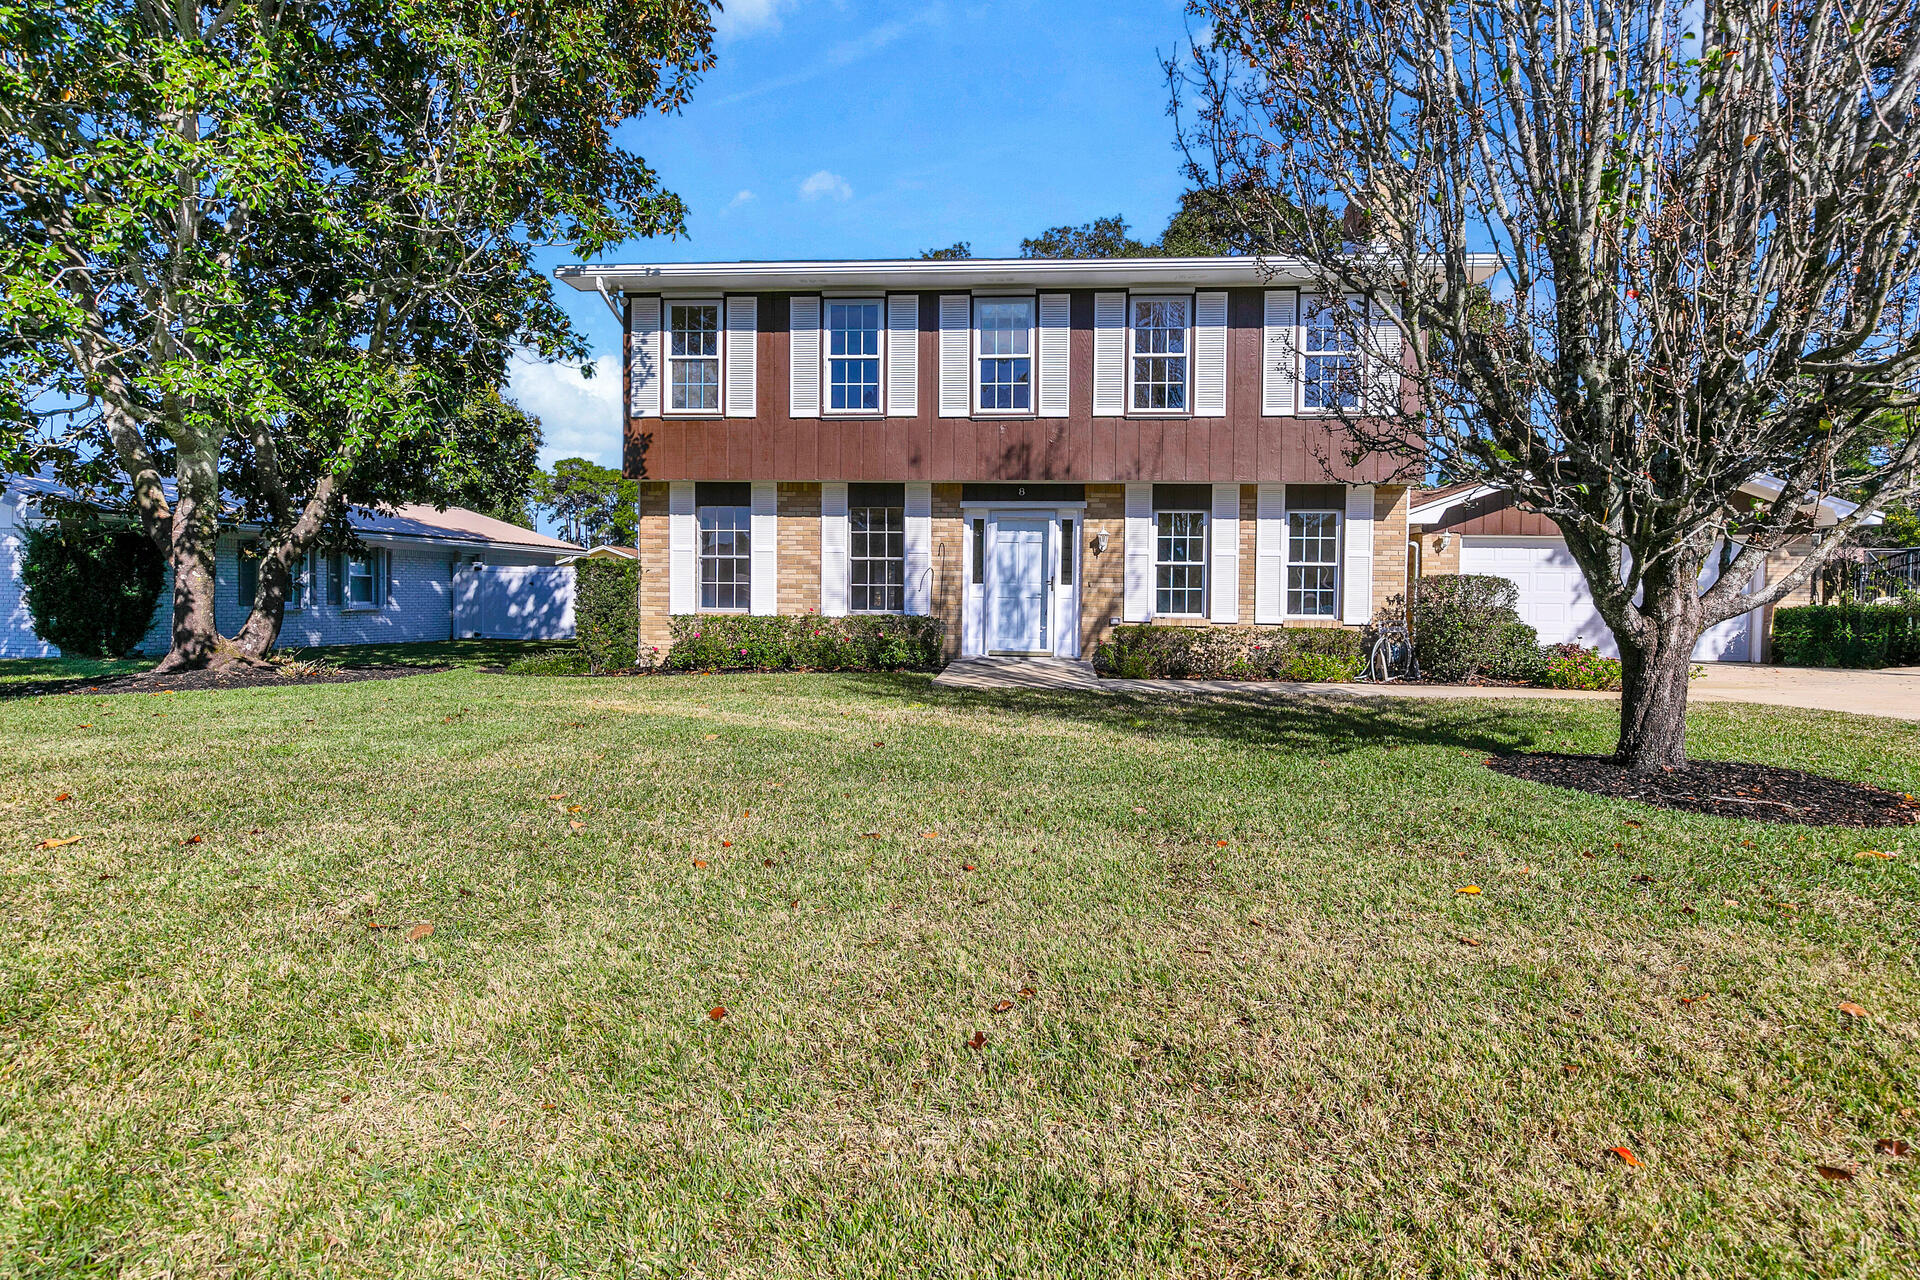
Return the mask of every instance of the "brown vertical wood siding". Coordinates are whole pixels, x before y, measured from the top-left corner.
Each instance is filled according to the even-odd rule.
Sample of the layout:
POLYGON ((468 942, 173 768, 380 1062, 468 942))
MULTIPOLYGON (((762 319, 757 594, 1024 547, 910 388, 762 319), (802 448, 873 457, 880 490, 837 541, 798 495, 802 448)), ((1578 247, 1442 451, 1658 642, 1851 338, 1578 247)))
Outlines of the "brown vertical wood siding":
POLYGON ((1264 297, 1262 289, 1229 289, 1227 413, 1224 417, 1092 416, 1094 289, 1071 290, 1070 416, 1063 418, 943 418, 939 416, 939 292, 921 292, 919 296, 919 390, 916 416, 876 418, 795 418, 789 415, 789 296, 784 293, 759 295, 756 376, 758 416, 751 419, 628 418, 624 454, 626 474, 640 480, 902 481, 1215 482, 1377 483, 1391 479, 1395 465, 1383 457, 1346 465, 1337 429, 1322 420, 1260 416, 1264 297))

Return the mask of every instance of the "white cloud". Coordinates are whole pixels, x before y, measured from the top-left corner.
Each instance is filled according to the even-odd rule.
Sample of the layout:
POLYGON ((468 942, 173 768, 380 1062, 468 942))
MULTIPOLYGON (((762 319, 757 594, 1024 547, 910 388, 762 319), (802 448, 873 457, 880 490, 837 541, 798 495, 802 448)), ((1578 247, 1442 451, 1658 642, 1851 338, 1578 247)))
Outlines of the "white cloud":
POLYGON ((756 199, 755 193, 747 189, 741 189, 725 207, 729 210, 738 208, 756 199))
POLYGON ((793 7, 794 0, 725 0, 724 7, 714 15, 714 24, 717 34, 724 39, 780 29, 781 10, 793 7))
POLYGON ((584 457, 613 468, 621 465, 622 438, 620 417, 622 401, 617 359, 602 359, 589 365, 596 375, 586 378, 578 366, 551 364, 516 356, 510 364, 507 396, 523 409, 541 419, 545 439, 538 458, 544 468, 560 457, 584 457))
POLYGON ((853 193, 849 184, 840 176, 828 170, 822 169, 809 176, 799 185, 800 198, 811 201, 826 197, 841 201, 849 200, 853 193))
POLYGON ((884 50, 898 41, 924 28, 944 26, 948 17, 944 4, 934 3, 902 19, 896 19, 871 28, 855 38, 836 43, 802 70, 773 78, 721 98, 706 101, 708 106, 724 106, 796 87, 829 72, 846 68, 884 50))

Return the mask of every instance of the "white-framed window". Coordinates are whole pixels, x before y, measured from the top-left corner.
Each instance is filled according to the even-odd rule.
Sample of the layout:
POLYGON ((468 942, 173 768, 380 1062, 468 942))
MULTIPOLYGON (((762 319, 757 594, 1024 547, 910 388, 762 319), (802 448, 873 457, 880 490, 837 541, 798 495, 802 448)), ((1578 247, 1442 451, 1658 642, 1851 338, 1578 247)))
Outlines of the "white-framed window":
POLYGON ((1359 407, 1361 391, 1360 367, 1353 302, 1332 300, 1323 295, 1301 295, 1301 403, 1304 410, 1325 412, 1359 407))
POLYGON ((904 508, 896 505, 862 505, 849 507, 850 563, 850 610, 855 613, 904 613, 905 562, 904 557, 904 508))
POLYGON ((1206 513, 1202 511, 1161 510, 1155 512, 1156 526, 1155 560, 1156 588, 1155 612, 1160 615, 1183 616, 1203 616, 1205 612, 1206 538, 1206 513))
POLYGON ((826 407, 834 413, 878 413, 881 409, 881 351, 884 306, 881 299, 852 299, 828 298, 824 303, 826 407))
POLYGON ((711 505, 698 507, 700 610, 716 612, 744 612, 750 609, 751 545, 751 507, 747 505, 711 505))
POLYGON ((1033 375, 1035 300, 1031 298, 981 299, 975 301, 976 407, 982 413, 1028 413, 1034 408, 1033 375))
MULTIPOLYGON (((236 604, 251 610, 257 596, 259 559, 262 550, 258 540, 247 540, 239 544, 237 556, 236 604)), ((284 612, 300 612, 306 609, 311 597, 314 558, 311 552, 295 560, 289 567, 289 585, 283 608, 284 612)))
POLYGON ((1189 409, 1191 299, 1187 297, 1135 297, 1130 300, 1129 339, 1131 378, 1129 408, 1134 411, 1185 413, 1189 409))
POLYGON ((1334 617, 1338 611, 1339 512, 1334 511, 1288 511, 1287 516, 1286 574, 1286 615, 1300 617, 1334 617))
POLYGON ((344 554, 340 560, 340 596, 342 609, 346 611, 378 610, 385 602, 384 552, 378 549, 344 554))
POLYGON ((667 343, 668 411, 689 414, 719 414, 721 407, 721 304, 717 301, 667 302, 667 343))

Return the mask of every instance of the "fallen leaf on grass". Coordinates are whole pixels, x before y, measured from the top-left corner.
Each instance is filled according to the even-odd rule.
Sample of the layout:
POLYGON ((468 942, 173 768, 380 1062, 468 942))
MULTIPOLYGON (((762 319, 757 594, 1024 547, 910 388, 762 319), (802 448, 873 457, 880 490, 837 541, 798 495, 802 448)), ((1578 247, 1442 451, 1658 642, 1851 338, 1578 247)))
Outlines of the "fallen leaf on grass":
POLYGON ((1904 1157, 1910 1154, 1910 1144, 1904 1140, 1889 1138, 1882 1138, 1875 1141, 1875 1150, 1877 1154, 1896 1157, 1904 1157))
POLYGON ((1569 1063, 1570 1064, 1563 1064, 1562 1069, 1567 1076, 1572 1076, 1577 1075, 1580 1069, 1578 1065, 1569 1063))
POLYGON ((696 868, 703 868, 708 866, 708 862, 703 859, 696 858, 692 860, 692 865, 696 868))
POLYGON ((92 722, 79 724, 77 727, 81 729, 89 729, 93 727, 92 722))
POLYGON ((1623 824, 1629 827, 1638 828, 1642 826, 1642 823, 1636 820, 1625 820, 1623 824))
POLYGON ((728 1016, 728 1010, 723 1006, 715 1006, 708 1011, 708 1016, 710 1020, 717 1022, 728 1016))
POLYGON ((1477 947, 1482 945, 1481 941, 1474 938, 1462 936, 1458 940, 1463 944, 1472 947, 1477 947))
POLYGON ((204 837, 200 835, 195 835, 182 841, 182 846, 199 844, 203 842, 204 837))
POLYGON ((1463 894, 1476 895, 1482 892, 1480 886, 1472 884, 1461 886, 1455 889, 1456 894, 1463 894))
POLYGON ((1034 988, 1027 986, 1021 988, 1016 994, 1023 999, 1029 999, 1034 998, 1037 993, 1034 988))
POLYGON ((1678 1003, 1685 1006, 1705 1000, 1707 997, 1706 993, 1698 995, 1678 997, 1678 1003))
POLYGON ((1134 805, 1136 806, 1132 806, 1132 812, 1136 814, 1146 814, 1149 810, 1144 806, 1134 805))
POLYGON ((1628 1148, 1624 1146, 1615 1146, 1607 1149, 1629 1167, 1644 1167, 1642 1161, 1628 1148))
POLYGON ((936 831, 921 832, 922 838, 931 839, 937 839, 939 833, 936 831))
POLYGON ((549 801, 557 801, 566 797, 567 793, 562 792, 547 795, 546 798, 549 801))
POLYGON ((1841 1182, 1854 1180, 1855 1174, 1852 1169, 1824 1164, 1817 1164, 1816 1169, 1822 1178, 1828 1181, 1841 1182))
POLYGON ((36 845, 37 848, 46 849, 58 848, 79 842, 84 836, 77 836, 73 837, 43 840, 36 845))
POLYGON ((987 1042, 987 1037, 984 1032, 976 1030, 973 1035, 966 1043, 967 1047, 976 1051, 981 1050, 987 1042))
POLYGON ((67 801, 71 799, 70 793, 63 792, 58 794, 54 798, 54 802, 58 803, 67 801))
POLYGON ((1867 850, 1856 854, 1856 858, 1865 859, 1891 860, 1895 857, 1894 853, 1877 850, 1867 850))
POLYGON ((763 858, 763 867, 770 868, 775 865, 774 860, 770 858, 763 858))
POLYGON ((963 871, 968 872, 972 872, 976 870, 975 864, 963 864, 963 871))
POLYGON ((994 1004, 993 1011, 996 1013, 1003 1013, 1013 1008, 1013 1001, 1003 999, 994 1004))
POLYGON ((710 733, 703 736, 705 741, 716 741, 719 735, 710 733))
POLYGON ((434 926, 429 923, 418 923, 410 930, 407 936, 409 942, 417 942, 433 934, 434 926))
POLYGON ((724 840, 721 842, 722 848, 731 848, 733 842, 724 840))
POLYGON ((570 820, 568 825, 572 831, 580 831, 584 829, 584 823, 577 820, 570 820))
POLYGON ((1868 1011, 1858 1004, 1849 1001, 1840 1003, 1836 1006, 1838 1010, 1854 1018, 1864 1018, 1868 1016, 1868 1011))

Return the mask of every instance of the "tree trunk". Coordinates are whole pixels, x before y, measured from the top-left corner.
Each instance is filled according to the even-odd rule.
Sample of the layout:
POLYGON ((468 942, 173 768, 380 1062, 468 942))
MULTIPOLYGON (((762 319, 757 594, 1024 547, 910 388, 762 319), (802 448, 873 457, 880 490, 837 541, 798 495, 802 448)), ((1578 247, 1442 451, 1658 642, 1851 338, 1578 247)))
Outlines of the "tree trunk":
POLYGON ((173 576, 173 620, 170 650, 155 671, 164 672, 201 669, 213 662, 220 649, 215 612, 215 558, 220 504, 217 447, 205 441, 181 439, 176 456, 177 495, 171 520, 169 558, 173 576))
POLYGON ((1616 762, 1635 773, 1650 773, 1685 762, 1685 720, 1693 649, 1700 631, 1683 617, 1660 619, 1647 644, 1624 638, 1620 640, 1622 668, 1621 730, 1615 756, 1616 762))
POLYGON ((258 582, 251 612, 242 628, 234 639, 234 648, 245 658, 263 660, 276 644, 284 622, 284 613, 292 581, 290 557, 286 546, 277 546, 258 559, 258 582))

